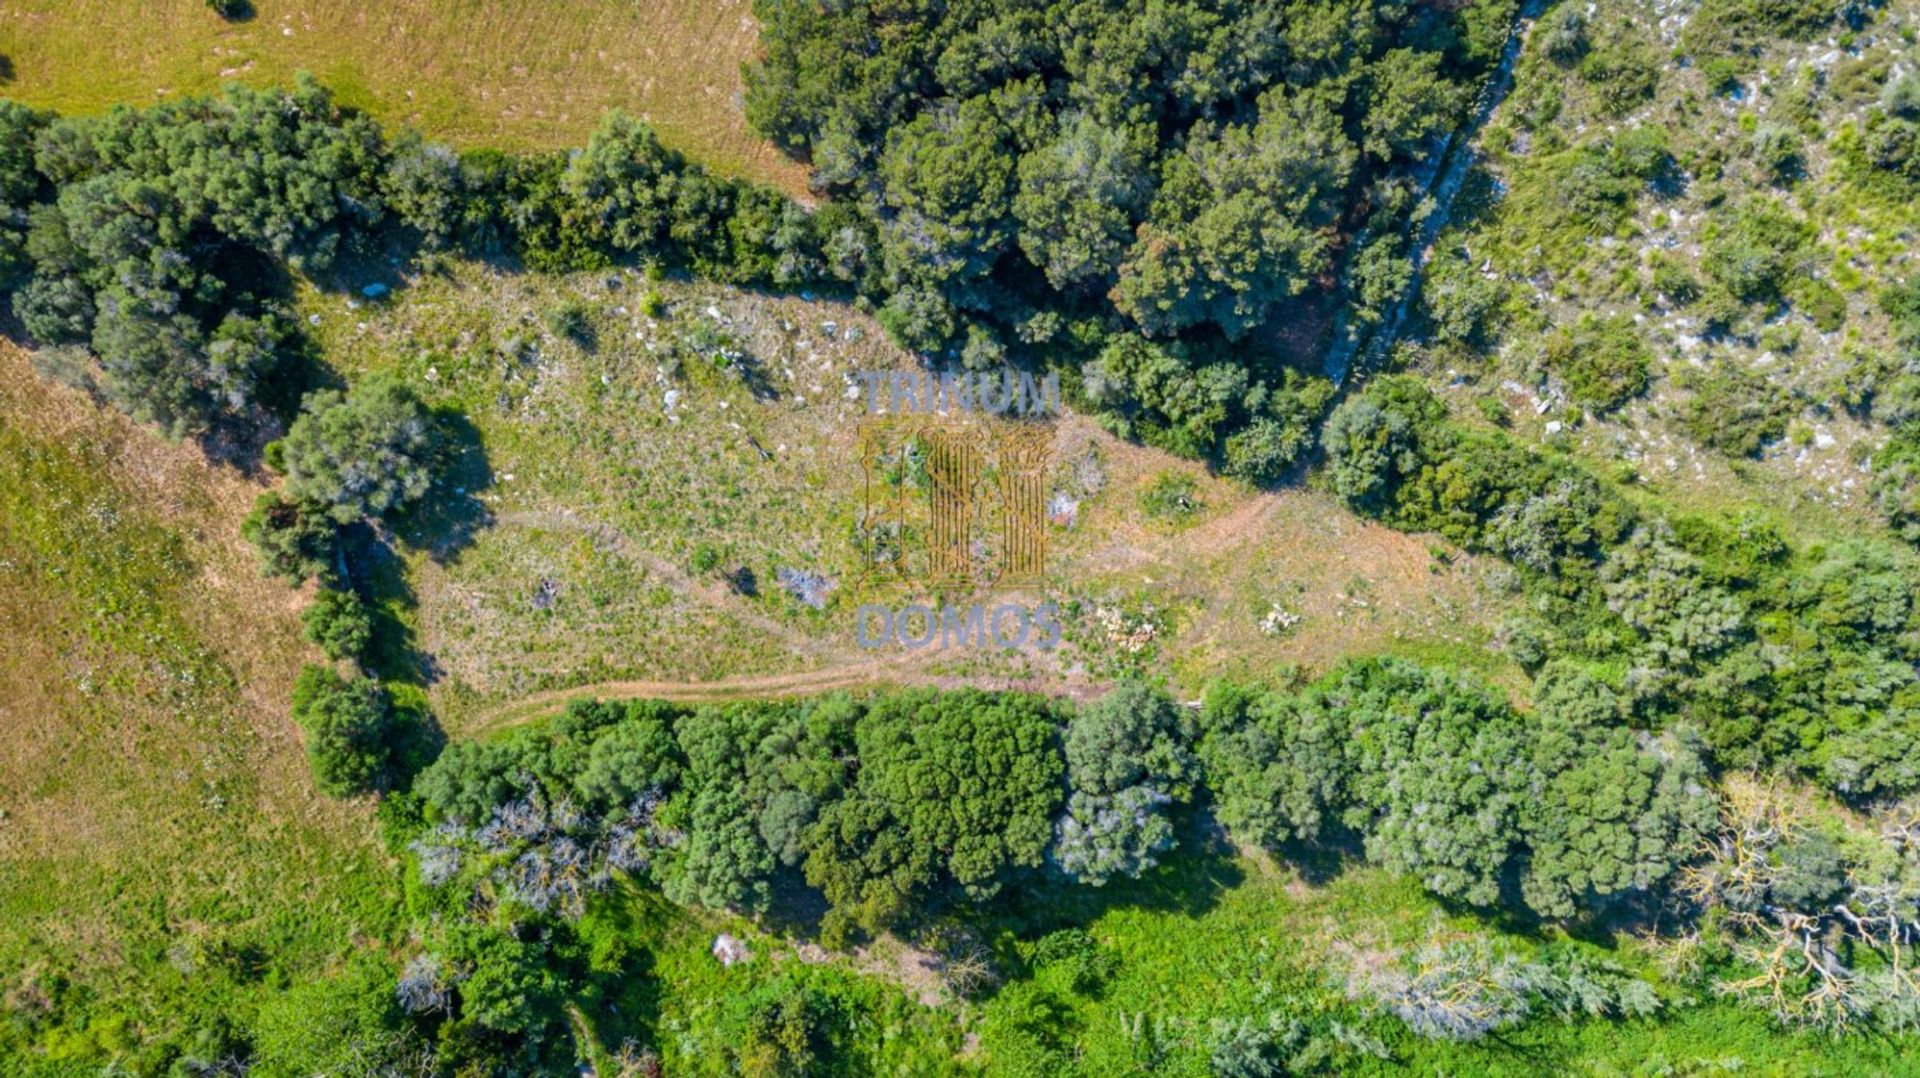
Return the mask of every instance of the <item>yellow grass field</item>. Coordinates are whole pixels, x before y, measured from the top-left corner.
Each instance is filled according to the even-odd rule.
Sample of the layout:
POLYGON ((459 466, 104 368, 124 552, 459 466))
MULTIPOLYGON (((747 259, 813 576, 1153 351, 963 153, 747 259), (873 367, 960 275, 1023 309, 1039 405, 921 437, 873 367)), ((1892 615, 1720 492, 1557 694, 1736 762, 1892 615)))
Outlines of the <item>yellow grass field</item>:
POLYGON ((0 5, 0 94, 39 107, 80 114, 216 90, 225 81, 284 85, 304 69, 331 87, 344 102, 462 147, 488 146, 512 151, 580 145, 605 111, 619 106, 650 121, 668 143, 722 172, 756 177, 797 193, 804 190, 804 170, 752 135, 743 119, 740 65, 754 49, 757 31, 748 0, 397 0, 350 4, 341 0, 254 0, 254 13, 243 21, 225 22, 198 0, 8 0, 0 5))

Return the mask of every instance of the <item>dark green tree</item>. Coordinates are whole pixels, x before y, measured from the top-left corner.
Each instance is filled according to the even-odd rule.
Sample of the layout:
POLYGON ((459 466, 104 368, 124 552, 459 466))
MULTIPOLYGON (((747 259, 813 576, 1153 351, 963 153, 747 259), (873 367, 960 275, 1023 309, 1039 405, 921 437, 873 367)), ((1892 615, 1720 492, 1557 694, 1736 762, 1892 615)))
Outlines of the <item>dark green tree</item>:
POLYGON ((283 441, 288 493, 297 499, 326 507, 334 520, 345 523, 402 509, 426 493, 433 480, 433 424, 414 392, 394 379, 376 376, 362 381, 345 394, 327 389, 311 395, 283 441))
POLYGON ((303 668, 295 684, 292 699, 292 716, 305 734, 307 756, 318 787, 330 795, 344 797, 378 790, 386 780, 393 723, 387 695, 377 682, 366 678, 344 679, 327 666, 310 665, 303 668))

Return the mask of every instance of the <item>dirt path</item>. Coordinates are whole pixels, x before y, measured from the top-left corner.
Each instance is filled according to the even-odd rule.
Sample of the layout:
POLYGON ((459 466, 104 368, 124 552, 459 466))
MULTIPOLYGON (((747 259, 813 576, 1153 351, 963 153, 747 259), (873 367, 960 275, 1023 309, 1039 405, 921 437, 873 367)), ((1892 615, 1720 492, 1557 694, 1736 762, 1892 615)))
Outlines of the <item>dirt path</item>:
POLYGON ((1022 691, 1084 699, 1097 694, 1097 686, 1082 678, 1057 674, 1021 676, 968 676, 937 674, 927 669, 929 661, 896 657, 789 674, 745 676, 708 681, 615 680, 536 693, 480 712, 462 731, 466 734, 485 734, 555 714, 575 699, 650 699, 696 704, 803 696, 858 689, 889 687, 971 688, 1022 691))

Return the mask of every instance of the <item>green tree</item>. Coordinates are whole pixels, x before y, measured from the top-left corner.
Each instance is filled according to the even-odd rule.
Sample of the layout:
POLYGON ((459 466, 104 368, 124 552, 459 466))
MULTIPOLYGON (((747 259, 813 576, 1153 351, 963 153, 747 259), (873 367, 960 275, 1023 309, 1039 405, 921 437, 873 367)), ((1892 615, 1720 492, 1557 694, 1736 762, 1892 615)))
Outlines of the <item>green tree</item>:
POLYGON ((1308 706, 1334 708, 1345 718, 1344 748, 1352 774, 1349 784, 1352 801, 1342 812, 1343 822, 1361 833, 1369 860, 1415 876, 1436 894, 1484 906, 1498 903, 1500 880, 1518 847, 1518 815, 1533 775, 1526 761, 1526 732, 1511 708, 1473 681, 1452 672, 1427 670, 1403 661, 1385 660, 1348 665, 1309 695, 1308 706))
POLYGON ((1214 813, 1234 839, 1273 850, 1291 842, 1312 842, 1332 837, 1348 799, 1353 768, 1343 749, 1345 730, 1339 715, 1324 708, 1305 706, 1295 694, 1277 690, 1253 692, 1222 684, 1208 689, 1201 720, 1207 732, 1202 743, 1214 813))
POLYGON ((1439 134, 1458 125, 1463 97, 1458 88, 1440 75, 1440 54, 1406 49, 1394 49, 1367 68, 1369 100, 1364 124, 1366 153, 1382 159, 1414 157, 1439 134))
POLYGON ((292 716, 305 734, 307 757, 318 787, 329 795, 343 797, 372 791, 384 784, 390 753, 389 739, 394 726, 386 693, 375 680, 365 678, 345 679, 326 666, 307 665, 296 679, 292 697, 292 716))
POLYGON ((1125 680, 1098 701, 1077 710, 1069 720, 1064 743, 1070 796, 1065 814, 1056 821, 1051 859, 1069 877, 1098 885, 1115 875, 1137 876, 1157 863, 1157 855, 1175 844, 1172 827, 1166 816, 1167 807, 1191 799, 1201 769, 1189 748, 1194 738, 1193 724, 1169 696, 1135 680, 1125 680))
POLYGON ((1133 224, 1152 186, 1147 163, 1150 140, 1144 132, 1106 127, 1083 113, 1055 141, 1023 157, 1019 162, 1020 188, 1014 202, 1014 213, 1021 223, 1020 245, 1056 290, 1067 291, 1108 287, 1133 238, 1133 224))
POLYGON ((1550 673, 1539 679, 1534 711, 1533 754, 1537 786, 1525 802, 1520 821, 1529 850, 1522 882, 1523 899, 1539 914, 1564 918, 1632 896, 1651 897, 1679 866, 1692 858, 1718 824, 1718 806, 1698 741, 1682 731, 1657 736, 1636 734, 1621 723, 1624 708, 1610 687, 1582 673, 1550 673))
POLYGON ((1300 292, 1327 264, 1325 231, 1356 166, 1357 155, 1323 98, 1276 89, 1262 97, 1256 123, 1195 129, 1184 152, 1165 162, 1161 187, 1119 277, 1113 296, 1118 308, 1150 335, 1174 333, 1204 324, 1215 325, 1234 340, 1263 322, 1272 303, 1300 292))
POLYGON ((740 788, 719 780, 700 790, 693 800, 685 841, 664 881, 663 892, 671 899, 682 904, 754 912, 765 910, 770 898, 768 879, 774 867, 773 857, 754 825, 753 815, 740 788))
POLYGON ((337 553, 338 528, 324 506, 318 503, 289 500, 274 492, 267 492, 259 496, 253 509, 242 524, 242 535, 259 550, 263 573, 297 587, 313 576, 325 576, 334 570, 337 553))
POLYGON ((328 389, 311 395, 283 441, 288 493, 298 499, 323 506, 340 524, 399 510, 425 494, 432 482, 433 430, 429 416, 411 390, 393 379, 375 376, 356 385, 346 395, 328 389))
POLYGON ((585 765, 574 781, 574 788, 585 803, 610 808, 625 806, 648 789, 669 787, 678 780, 683 765, 667 717, 637 704, 630 716, 594 740, 585 765))

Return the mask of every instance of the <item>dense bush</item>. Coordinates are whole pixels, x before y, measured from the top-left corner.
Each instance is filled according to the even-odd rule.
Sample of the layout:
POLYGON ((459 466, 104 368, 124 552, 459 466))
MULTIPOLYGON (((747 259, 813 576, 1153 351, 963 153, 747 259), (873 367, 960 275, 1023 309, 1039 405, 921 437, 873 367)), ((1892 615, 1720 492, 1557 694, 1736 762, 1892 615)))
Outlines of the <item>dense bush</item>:
POLYGON ((218 99, 183 99, 139 111, 121 108, 101 117, 35 122, 11 112, 0 133, 8 142, 0 172, 0 197, 45 199, 27 213, 26 250, 33 269, 12 302, 28 333, 41 345, 87 344, 99 359, 101 387, 120 406, 176 435, 198 433, 227 418, 251 416, 290 348, 291 326, 275 313, 266 267, 275 260, 312 271, 330 265, 350 231, 379 221, 383 141, 375 124, 337 108, 325 92, 305 80, 293 92, 262 92, 234 86, 218 99), (20 168, 27 160, 39 175, 28 185, 20 168))
POLYGON ((1291 395, 1270 329, 1276 312, 1335 272, 1342 247, 1366 252, 1352 283, 1374 311, 1406 280, 1389 244, 1342 245, 1343 213, 1360 208, 1371 232, 1391 240, 1414 207, 1403 174, 1442 146, 1504 40, 1512 7, 1503 3, 1420 11, 1307 2, 1285 10, 1252 2, 1163 4, 1144 17, 1135 4, 1057 0, 1041 6, 994 2, 904 9, 863 2, 840 5, 756 4, 765 54, 748 69, 747 114, 756 128, 812 164, 815 185, 858 211, 863 283, 881 302, 880 319, 903 345, 928 353, 1020 354, 1029 345, 1051 362, 1095 359, 1096 402, 1145 439, 1191 454, 1223 454, 1237 472, 1264 482, 1278 474, 1306 442, 1285 404, 1270 416, 1267 401, 1291 395), (1219 442, 1244 426, 1257 432, 1227 446, 1219 442))
POLYGON ((1736 457, 1754 456, 1785 435, 1794 409, 1786 393, 1760 374, 1743 367, 1722 363, 1700 373, 1691 369, 1682 372, 1678 383, 1690 393, 1680 404, 1678 418, 1683 429, 1696 441, 1736 457))
POLYGON ((1758 198, 1738 208, 1727 223, 1710 225, 1705 235, 1707 248, 1702 264, 1711 281, 1742 302, 1772 304, 1784 300, 1798 277, 1809 268, 1809 248, 1814 234, 1806 222, 1778 204, 1758 198))
POLYGON ((1647 897, 1686 859, 1713 824, 1713 802, 1700 758, 1681 740, 1643 743, 1623 725, 1625 713, 1609 687, 1580 675, 1548 682, 1536 713, 1524 717, 1476 683, 1399 662, 1351 663, 1299 692, 1216 689, 1202 716, 1208 733, 1203 745, 1220 820, 1240 840, 1271 847, 1357 835, 1370 860, 1416 875, 1434 893, 1489 907, 1500 902, 1502 879, 1517 870, 1525 902, 1542 916, 1565 918, 1628 895, 1647 897))
POLYGON ((1901 433, 1891 438, 1886 446, 1874 459, 1871 489, 1876 505, 1898 533, 1909 542, 1920 544, 1920 439, 1909 433, 1901 433))
MULTIPOLYGON (((530 895, 513 868, 531 856, 546 866, 569 864, 570 891, 539 902, 576 910, 598 868, 614 868, 652 880, 677 902, 749 910, 764 909, 775 874, 799 868, 832 904, 826 930, 837 939, 854 930, 883 928, 943 896, 987 898, 1008 879, 1041 866, 1064 792, 1055 712, 1041 700, 1018 695, 914 692, 857 703, 843 698, 680 711, 655 705, 576 705, 558 722, 501 743, 452 745, 413 785, 442 829, 430 841, 433 862, 447 869, 440 883, 471 876, 530 895)), ((1154 762, 1164 747, 1147 742, 1139 750, 1154 762)))
POLYGON ((1328 472, 1332 488, 1354 508, 1408 530, 1436 530, 1467 546, 1500 554, 1518 566, 1538 618, 1526 618, 1515 635, 1529 667, 1557 657, 1625 672, 1622 705, 1636 725, 1657 730, 1691 724, 1720 766, 1788 763, 1856 795, 1884 796, 1913 789, 1905 768, 1864 745, 1871 735, 1904 744, 1907 702, 1920 687, 1912 662, 1920 656, 1909 569, 1880 549, 1859 543, 1793 552, 1773 528, 1750 516, 1727 521, 1657 516, 1628 505, 1571 462, 1522 449, 1502 434, 1461 429, 1416 380, 1384 377, 1343 403, 1327 423, 1328 472))
POLYGON ((302 670, 292 692, 292 715, 305 734, 307 756, 318 787, 332 796, 349 796, 376 790, 386 782, 394 723, 386 694, 377 682, 367 678, 345 679, 326 666, 309 665, 302 670))

